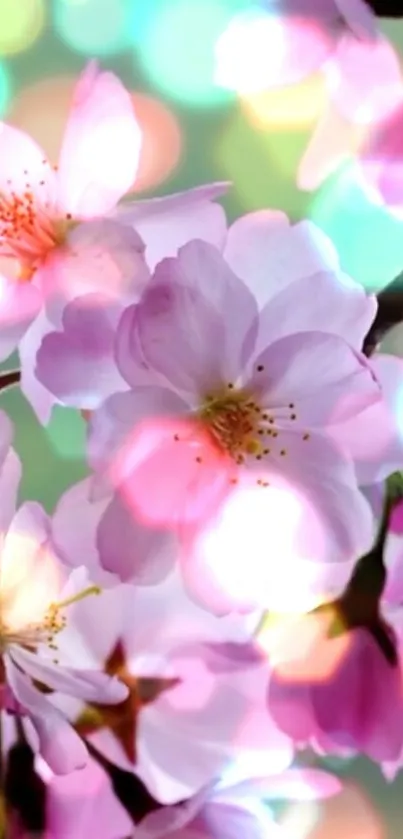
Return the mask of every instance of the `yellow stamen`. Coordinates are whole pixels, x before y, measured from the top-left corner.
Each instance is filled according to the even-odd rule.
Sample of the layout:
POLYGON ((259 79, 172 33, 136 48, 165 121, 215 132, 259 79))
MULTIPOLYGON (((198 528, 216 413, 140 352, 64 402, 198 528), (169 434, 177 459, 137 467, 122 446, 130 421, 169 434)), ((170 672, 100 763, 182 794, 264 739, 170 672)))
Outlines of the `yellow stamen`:
POLYGON ((75 595, 71 597, 57 603, 49 605, 51 610, 58 610, 65 607, 73 604, 80 601, 88 596, 93 594, 97 594, 97 595, 101 593, 101 587, 93 585, 87 588, 75 595))

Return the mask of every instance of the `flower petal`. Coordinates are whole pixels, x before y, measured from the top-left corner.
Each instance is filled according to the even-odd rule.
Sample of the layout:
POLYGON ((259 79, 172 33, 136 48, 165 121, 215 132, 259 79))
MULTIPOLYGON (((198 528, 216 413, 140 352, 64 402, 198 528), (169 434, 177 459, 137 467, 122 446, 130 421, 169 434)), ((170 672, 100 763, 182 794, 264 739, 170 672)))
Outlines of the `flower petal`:
POLYGON ((271 342, 294 333, 320 329, 324 332, 332 333, 344 339, 357 350, 361 351, 364 340, 375 317, 377 309, 377 301, 375 295, 368 295, 362 287, 340 271, 324 271, 299 278, 274 296, 260 314, 259 333, 259 345, 264 345, 265 336, 270 336, 271 342))
POLYGON ((226 232, 226 217, 223 208, 214 201, 228 190, 229 183, 218 183, 194 188, 183 192, 160 198, 125 203, 118 207, 114 215, 120 222, 134 226, 145 244, 146 249, 145 254, 147 263, 151 271, 165 257, 176 256, 178 249, 191 240, 198 239, 208 242, 221 249, 224 245, 226 232))
POLYGON ((372 357, 371 362, 375 373, 382 386, 383 396, 382 400, 375 403, 362 412, 358 416, 334 426, 331 430, 332 437, 349 452, 355 463, 359 484, 364 486, 384 480, 393 472, 403 468, 403 428, 401 416, 403 401, 403 360, 394 356, 380 354, 372 357))
POLYGON ((364 356, 355 352, 343 339, 335 335, 312 331, 286 336, 268 346, 254 362, 254 371, 249 383, 255 397, 274 419, 274 427, 294 428, 331 425, 353 417, 365 408, 381 400, 381 391, 370 365, 364 356))
POLYGON ((11 196, 12 191, 19 196, 28 190, 32 192, 37 200, 43 205, 47 202, 53 203, 56 197, 56 177, 54 172, 47 160, 43 151, 29 135, 15 127, 2 122, 0 126, 0 190, 3 196, 11 196))
POLYGON ((156 419, 151 418, 134 431, 126 447, 122 449, 111 469, 111 477, 121 492, 126 504, 147 525, 169 527, 175 526, 180 522, 198 520, 207 514, 227 492, 234 474, 234 463, 213 444, 209 435, 191 421, 156 419))
POLYGON ((171 391, 166 388, 139 388, 134 392, 117 393, 107 399, 99 409, 91 416, 88 426, 88 458, 92 469, 101 472, 105 471, 115 473, 117 482, 130 470, 130 465, 125 470, 123 453, 128 454, 127 449, 130 445, 131 439, 141 425, 149 420, 158 419, 163 421, 164 417, 172 417, 183 416, 187 411, 187 404, 171 391), (118 466, 116 459, 119 459, 119 475, 116 470, 118 466))
POLYGON ((40 292, 34 285, 0 277, 0 361, 5 360, 13 352, 40 310, 42 303, 40 292))
POLYGON ((264 210, 244 215, 232 224, 229 229, 224 254, 225 258, 232 269, 248 286, 255 296, 260 308, 271 301, 273 297, 298 279, 319 273, 339 270, 339 261, 337 253, 329 238, 312 222, 304 221, 291 226, 286 215, 277 211, 264 210))
POLYGON ((46 783, 46 806, 47 826, 50 836, 60 839, 85 839, 94 832, 99 839, 116 839, 116 837, 130 836, 133 831, 133 824, 126 811, 115 795, 109 778, 96 761, 89 758, 87 765, 81 769, 66 776, 54 776, 46 783))
POLYGON ((336 6, 342 16, 343 16, 348 27, 357 37, 363 39, 377 36, 377 22, 374 14, 372 10, 364 0, 334 0, 336 6))
POLYGON ((136 301, 148 280, 149 274, 144 258, 144 245, 137 233, 129 228, 109 219, 98 219, 82 223, 72 229, 64 247, 54 250, 36 275, 36 280, 40 286, 45 299, 46 313, 56 326, 60 324, 63 310, 67 302, 84 295, 95 293, 123 308, 130 303, 136 301))
POLYGON ((139 307, 137 322, 140 343, 146 363, 163 375, 180 391, 196 397, 227 381, 236 381, 253 348, 257 330, 257 308, 252 294, 246 286, 229 268, 217 250, 204 242, 194 241, 182 247, 176 259, 165 259, 158 265, 139 307), (226 317, 227 311, 231 312, 230 324, 226 317), (215 350, 220 345, 220 354, 215 350))
POLYGON ((85 766, 88 758, 88 753, 84 743, 60 712, 37 690, 30 683, 26 678, 10 661, 6 659, 6 666, 7 678, 18 700, 28 713, 39 739, 39 750, 45 761, 56 774, 65 774, 85 766))
POLYGON ((136 518, 135 513, 117 494, 107 508, 101 519, 96 536, 100 561, 103 568, 112 573, 117 574, 122 582, 133 582, 139 585, 155 585, 165 578, 173 566, 175 561, 177 548, 174 538, 168 533, 147 527, 136 518))
POLYGON ((275 451, 268 456, 265 469, 269 472, 269 480, 274 480, 271 467, 300 494, 304 509, 304 513, 296 530, 296 548, 298 554, 312 561, 338 562, 348 562, 365 553, 373 542, 374 521, 370 506, 357 486, 353 464, 331 439, 315 431, 308 440, 303 440, 301 435, 287 431, 281 433, 281 440, 287 455, 281 456, 275 451))
POLYGON ((62 317, 63 330, 50 332, 43 339, 36 358, 35 374, 38 380, 65 405, 88 410, 94 410, 110 395, 125 388, 125 381, 120 375, 115 362, 113 354, 115 331, 121 310, 109 300, 100 298, 96 293, 77 298, 68 304, 64 310, 62 317))
POLYGON ((41 424, 46 425, 50 420, 54 406, 58 403, 57 398, 45 388, 37 378, 35 372, 35 362, 37 353, 43 339, 54 327, 42 311, 29 328, 19 343, 19 353, 21 365, 21 380, 20 384, 21 390, 28 401, 41 424))
POLYGON ((32 653, 28 650, 13 646, 12 653, 13 660, 22 671, 27 673, 31 678, 35 679, 57 691, 91 702, 99 702, 103 704, 117 704, 126 699, 128 695, 128 687, 116 678, 108 677, 103 671, 68 668, 48 661, 38 655, 32 653))
POLYGON ((93 217, 107 213, 132 186, 138 166, 142 135, 134 113, 130 96, 118 78, 112 72, 99 72, 95 62, 90 62, 78 80, 64 136, 59 163, 59 196, 65 210, 79 217, 93 217))
POLYGON ((99 557, 96 545, 96 533, 99 522, 109 502, 108 496, 100 501, 90 501, 91 477, 72 486, 60 497, 52 517, 52 539, 64 563, 74 568, 81 564, 83 556, 92 581, 105 585, 104 574, 99 581, 99 557))

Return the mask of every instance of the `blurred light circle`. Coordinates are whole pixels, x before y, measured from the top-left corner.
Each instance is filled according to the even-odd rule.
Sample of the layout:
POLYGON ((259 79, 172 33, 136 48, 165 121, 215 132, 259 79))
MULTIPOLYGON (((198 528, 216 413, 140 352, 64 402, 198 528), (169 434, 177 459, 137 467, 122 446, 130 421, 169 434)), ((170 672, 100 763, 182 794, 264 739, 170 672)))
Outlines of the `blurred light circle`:
POLYGON ((0 5, 0 55, 11 55, 25 50, 32 45, 41 33, 45 22, 45 0, 1 0, 0 5))
POLYGON ((0 61, 0 116, 3 116, 6 111, 11 98, 12 88, 10 74, 6 64, 0 61))
POLYGON ((14 97, 7 112, 7 121, 30 134, 44 150, 52 163, 56 163, 58 158, 63 134, 72 98, 73 91, 76 81, 76 77, 63 76, 54 78, 45 78, 22 90, 14 97))
POLYGON ((261 91, 242 95, 240 100, 242 108, 250 121, 259 128, 266 128, 279 129, 310 128, 319 116, 324 106, 326 99, 326 92, 323 78, 321 74, 316 74, 303 83, 278 89, 261 91))
POLYGON ((78 52, 87 55, 109 55, 120 51, 128 46, 130 42, 129 27, 131 0, 55 0, 54 11, 54 24, 57 34, 69 47, 78 52))
MULTIPOLYGON (((345 781, 343 789, 339 795, 317 802, 316 806, 318 814, 316 824, 312 825, 311 829, 298 832, 298 825, 306 809, 303 803, 291 805, 289 812, 293 816, 296 829, 294 833, 285 831, 287 838, 294 839, 386 839, 387 832, 379 812, 372 803, 367 793, 354 783, 345 781)), ((287 816, 281 824, 287 828, 287 816)))
POLYGON ((214 81, 215 45, 236 10, 245 5, 246 0, 169 0, 160 0, 155 9, 155 14, 150 17, 137 44, 137 51, 145 71, 153 82, 170 96, 196 106, 206 106, 218 104, 231 98, 231 93, 217 86, 214 81))
POLYGON ((374 201, 362 176, 357 165, 349 161, 338 169, 326 182, 310 203, 309 217, 321 227, 333 242, 339 254, 343 270, 363 285, 368 292, 378 292, 396 277, 401 271, 403 260, 402 222, 384 208, 374 201), (378 254, 382 254, 381 262, 378 254))
POLYGON ((276 13, 252 6, 243 13, 233 16, 227 28, 218 39, 215 49, 215 81, 221 86, 244 94, 262 91, 270 87, 297 83, 319 68, 331 49, 332 44, 324 28, 315 23, 314 18, 310 20, 298 15, 297 10, 291 15, 281 14, 281 5, 277 8, 276 13))
POLYGON ((134 188, 136 192, 150 189, 165 181, 168 176, 174 171, 180 159, 182 148, 182 135, 178 121, 169 109, 164 104, 157 100, 141 93, 133 93, 132 97, 136 116, 142 130, 143 135, 139 166, 134 188))
POLYGON ((243 113, 238 112, 228 120, 222 131, 215 148, 215 157, 218 176, 233 182, 232 194, 238 201, 240 211, 244 212, 265 207, 275 207, 298 217, 306 212, 306 197, 298 191, 295 182, 295 171, 306 142, 306 136, 301 133, 279 128, 260 131, 248 122, 243 113))

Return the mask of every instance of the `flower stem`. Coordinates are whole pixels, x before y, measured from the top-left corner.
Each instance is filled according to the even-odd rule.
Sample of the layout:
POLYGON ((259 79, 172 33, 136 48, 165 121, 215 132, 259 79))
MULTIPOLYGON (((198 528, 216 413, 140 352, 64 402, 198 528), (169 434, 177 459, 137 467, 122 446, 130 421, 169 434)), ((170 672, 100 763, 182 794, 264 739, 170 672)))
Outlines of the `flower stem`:
POLYGON ((0 373, 0 392, 8 389, 20 383, 21 377, 21 370, 11 370, 0 373))

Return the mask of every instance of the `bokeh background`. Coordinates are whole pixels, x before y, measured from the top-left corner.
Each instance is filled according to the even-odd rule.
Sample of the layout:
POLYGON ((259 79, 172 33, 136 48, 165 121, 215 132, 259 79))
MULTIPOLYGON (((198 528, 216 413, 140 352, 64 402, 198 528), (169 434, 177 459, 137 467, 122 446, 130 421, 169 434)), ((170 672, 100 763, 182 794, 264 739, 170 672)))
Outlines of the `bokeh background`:
MULTIPOLYGON (((331 236, 339 251, 343 267, 369 289, 381 289, 403 269, 403 225, 365 196, 354 171, 354 157, 365 138, 366 128, 354 127, 333 113, 333 127, 325 142, 323 166, 328 177, 318 191, 310 194, 299 191, 295 184, 296 167, 314 127, 328 106, 321 75, 314 75, 301 85, 242 96, 215 83, 214 57, 218 40, 233 20, 260 19, 263 10, 253 0, 0 0, 0 117, 31 133, 55 163, 75 80, 88 59, 96 56, 103 66, 117 73, 130 91, 145 137, 135 192, 141 197, 164 194, 213 180, 230 180, 234 184, 224 201, 230 220, 247 211, 265 207, 281 208, 295 220, 305 217, 313 219, 331 236)), ((327 765, 346 779, 346 793, 327 805, 281 806, 279 816, 287 826, 287 839, 401 839, 403 818, 403 775, 392 783, 386 783, 377 768, 362 760, 348 763, 329 759, 327 765)), ((18 390, 14 390, 0 396, 0 406, 8 412, 16 425, 16 447, 25 465, 21 496, 41 501, 50 512, 63 490, 87 473, 84 457, 85 424, 75 411, 56 409, 49 427, 42 429, 18 390)), ((241 51, 235 43, 229 71, 239 80, 259 74, 259 63, 268 52, 256 25, 256 42, 250 39, 241 51)), ((381 21, 381 26, 403 58, 403 22, 381 21)), ((403 355, 400 332, 391 341, 393 350, 403 355)), ((5 370, 19 364, 14 357, 2 366, 5 370)))

